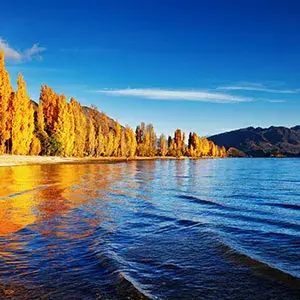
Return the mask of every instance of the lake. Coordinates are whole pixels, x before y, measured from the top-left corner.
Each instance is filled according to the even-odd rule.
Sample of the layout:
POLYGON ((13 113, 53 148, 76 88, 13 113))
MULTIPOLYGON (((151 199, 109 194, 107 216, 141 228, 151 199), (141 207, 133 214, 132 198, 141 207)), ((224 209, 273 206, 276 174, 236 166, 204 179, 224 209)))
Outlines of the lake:
POLYGON ((0 168, 0 299, 219 299, 300 299, 300 159, 209 159, 205 160, 180 160, 134 161, 119 163, 38 165, 0 168))

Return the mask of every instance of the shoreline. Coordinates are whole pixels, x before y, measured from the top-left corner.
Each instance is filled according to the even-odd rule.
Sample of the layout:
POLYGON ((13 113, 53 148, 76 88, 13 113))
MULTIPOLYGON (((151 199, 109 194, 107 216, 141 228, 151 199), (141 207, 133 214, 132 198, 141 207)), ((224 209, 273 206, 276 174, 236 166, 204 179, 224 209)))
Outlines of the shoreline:
POLYGON ((45 156, 37 156, 15 155, 10 155, 4 154, 6 155, 0 155, 0 167, 6 167, 28 165, 51 164, 62 164, 66 163, 75 164, 100 163, 119 162, 135 161, 144 160, 184 160, 189 158, 187 157, 158 157, 160 156, 152 157, 136 157, 132 158, 118 157, 100 157, 96 158, 90 157, 77 158, 73 157, 67 157, 45 156))
MULTIPOLYGON (((14 155, 4 154, 0 156, 0 167, 24 166, 29 165, 54 164, 76 164, 109 163, 114 163, 134 161, 142 161, 165 160, 196 160, 219 159, 224 159, 217 157, 189 157, 185 156, 177 157, 166 156, 144 157, 135 157, 131 158, 121 157, 85 157, 81 158, 71 157, 45 156, 36 156, 18 155, 14 155)), ((254 157, 257 158, 272 158, 281 159, 287 157, 254 157)), ((234 158, 232 157, 226 157, 229 158, 234 158)), ((247 158, 252 158, 250 157, 244 157, 247 158)))

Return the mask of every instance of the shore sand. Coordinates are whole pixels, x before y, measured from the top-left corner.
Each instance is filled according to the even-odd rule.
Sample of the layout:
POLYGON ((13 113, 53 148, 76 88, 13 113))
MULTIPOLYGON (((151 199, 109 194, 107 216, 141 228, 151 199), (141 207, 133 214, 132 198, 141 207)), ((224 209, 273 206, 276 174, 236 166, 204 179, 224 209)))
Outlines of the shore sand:
POLYGON ((168 160, 181 159, 185 159, 185 157, 178 158, 174 157, 137 157, 128 159, 123 157, 104 157, 94 158, 88 157, 80 158, 66 157, 44 156, 40 156, 6 155, 0 155, 0 167, 5 167, 23 165, 45 164, 66 163, 80 163, 115 162, 119 162, 135 160, 168 160))

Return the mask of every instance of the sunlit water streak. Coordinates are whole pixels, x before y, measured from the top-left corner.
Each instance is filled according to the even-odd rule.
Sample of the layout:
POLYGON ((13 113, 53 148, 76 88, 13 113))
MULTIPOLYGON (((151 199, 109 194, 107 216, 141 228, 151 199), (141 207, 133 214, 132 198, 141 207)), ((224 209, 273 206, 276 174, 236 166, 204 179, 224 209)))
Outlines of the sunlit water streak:
POLYGON ((162 299, 300 299, 300 159, 220 159, 216 160, 180 161, 136 161, 112 164, 54 165, 27 166, 0 168, 0 299, 74 299, 141 299, 145 298, 162 299))

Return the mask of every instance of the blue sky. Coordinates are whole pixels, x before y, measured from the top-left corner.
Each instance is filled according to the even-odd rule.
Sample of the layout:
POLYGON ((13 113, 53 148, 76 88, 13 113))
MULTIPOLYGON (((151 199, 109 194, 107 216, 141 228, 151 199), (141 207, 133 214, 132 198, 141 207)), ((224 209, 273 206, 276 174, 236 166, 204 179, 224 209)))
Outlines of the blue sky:
POLYGON ((18 71, 24 74, 29 93, 34 100, 38 99, 41 84, 48 84, 58 92, 77 98, 84 106, 93 104, 123 124, 128 124, 134 128, 141 121, 152 122, 158 133, 171 134, 178 127, 187 132, 196 131, 202 136, 242 127, 253 126, 265 127, 275 125, 293 126, 300 123, 300 24, 299 20, 300 6, 299 1, 254 0, 250 1, 175 1, 152 0, 128 1, 22 1, 16 0, 1 2, 0 35, 0 46, 6 53, 8 69, 15 84, 18 71))

